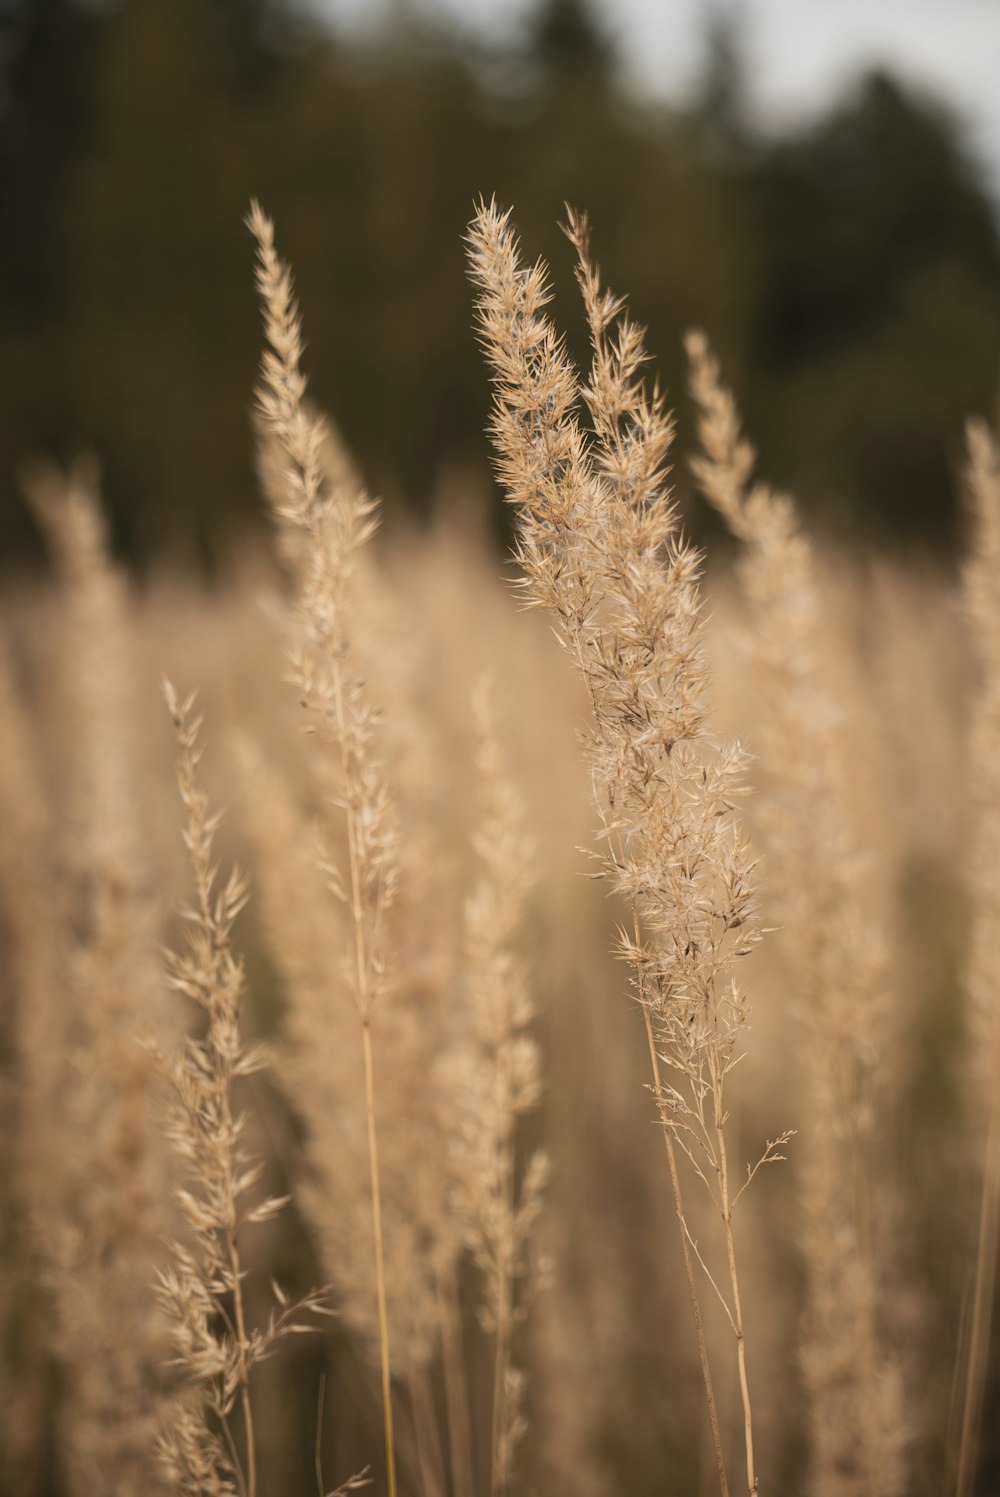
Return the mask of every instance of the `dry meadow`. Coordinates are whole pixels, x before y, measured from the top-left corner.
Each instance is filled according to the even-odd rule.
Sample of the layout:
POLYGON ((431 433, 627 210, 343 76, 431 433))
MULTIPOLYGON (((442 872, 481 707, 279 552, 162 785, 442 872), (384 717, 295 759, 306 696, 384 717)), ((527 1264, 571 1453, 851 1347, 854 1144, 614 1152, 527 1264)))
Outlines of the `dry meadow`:
POLYGON ((109 555, 96 463, 26 466, 21 481, 51 553, 47 578, 7 585, 0 617, 0 1491, 13 1497, 294 1496, 360 1488, 425 1497, 792 1494, 796 1497, 986 1496, 1000 1487, 992 1306, 1000 1208, 1000 457, 986 425, 968 429, 968 554, 961 574, 833 549, 766 483, 705 336, 688 337, 693 486, 725 526, 708 556, 688 546, 672 494, 674 421, 646 365, 641 333, 593 266, 586 220, 568 216, 592 364, 576 370, 547 314, 547 270, 522 255, 508 216, 483 203, 468 233, 477 330, 495 402, 488 440, 516 530, 513 555, 498 554, 484 496, 457 474, 425 528, 380 520, 342 432, 309 404, 294 288, 264 213, 252 209, 265 348, 254 416, 261 501, 272 517, 273 547, 239 550, 211 586, 165 569, 131 580, 109 555))

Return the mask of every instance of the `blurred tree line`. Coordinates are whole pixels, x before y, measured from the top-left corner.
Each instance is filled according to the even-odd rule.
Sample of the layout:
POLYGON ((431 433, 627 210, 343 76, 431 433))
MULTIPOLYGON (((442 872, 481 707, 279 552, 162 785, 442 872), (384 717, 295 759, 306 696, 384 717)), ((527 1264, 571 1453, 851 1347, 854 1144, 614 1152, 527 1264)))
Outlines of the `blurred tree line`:
POLYGON ((722 354, 769 474, 843 530, 949 551, 960 528, 957 476, 965 414, 992 408, 1000 365, 1000 242, 995 209, 949 116, 885 75, 867 76, 822 120, 778 139, 760 137, 747 118, 738 46, 722 24, 715 24, 699 96, 684 110, 638 103, 623 91, 609 42, 579 0, 540 0, 521 37, 497 50, 417 24, 400 4, 378 41, 348 43, 277 0, 0 0, 0 545, 15 562, 33 549, 33 535, 14 485, 18 461, 39 448, 65 457, 85 446, 101 454, 118 545, 140 561, 171 549, 208 560, 258 514, 247 419, 259 344, 245 212, 252 194, 276 217, 281 250, 293 261, 303 302, 314 394, 336 417, 376 491, 425 513, 443 479, 486 470, 487 383, 472 333, 461 238, 477 194, 513 201, 528 251, 548 256, 561 287, 555 308, 582 354, 568 248, 555 225, 566 199, 591 211, 597 255, 613 287, 626 290, 686 427, 681 332, 699 322, 722 354))

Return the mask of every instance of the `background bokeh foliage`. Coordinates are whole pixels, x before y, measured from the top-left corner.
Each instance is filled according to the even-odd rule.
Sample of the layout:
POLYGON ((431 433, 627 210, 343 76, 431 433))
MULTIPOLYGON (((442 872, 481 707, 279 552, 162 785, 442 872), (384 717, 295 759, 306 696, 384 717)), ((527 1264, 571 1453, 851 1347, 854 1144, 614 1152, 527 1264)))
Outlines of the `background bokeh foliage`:
MULTIPOLYGON (((1000 360, 1000 245, 996 212, 954 120, 886 74, 860 78, 827 115, 780 137, 761 135, 747 114, 739 40, 714 21, 700 91, 685 109, 641 103, 626 93, 607 37, 578 0, 543 0, 517 39, 494 51, 413 19, 401 5, 381 36, 351 43, 276 0, 134 0, 85 5, 74 0, 9 0, 2 13, 0 130, 0 547, 14 564, 36 549, 13 476, 23 455, 41 449, 65 457, 84 446, 101 454, 117 547, 141 562, 165 550, 208 562, 258 518, 247 422, 258 340, 244 211, 255 193, 275 217, 306 308, 314 393, 336 415, 370 482, 389 502, 425 515, 444 476, 485 477, 487 390, 470 326, 460 237, 479 193, 513 202, 528 246, 568 270, 569 252, 556 227, 565 199, 591 212, 598 255, 612 285, 627 286, 671 395, 686 416, 680 333, 693 322, 706 325, 740 394, 768 472, 843 535, 869 531, 886 543, 950 553, 962 524, 955 472, 965 415, 992 407, 1000 360)), ((556 315, 579 330, 577 310, 568 300, 556 315)))

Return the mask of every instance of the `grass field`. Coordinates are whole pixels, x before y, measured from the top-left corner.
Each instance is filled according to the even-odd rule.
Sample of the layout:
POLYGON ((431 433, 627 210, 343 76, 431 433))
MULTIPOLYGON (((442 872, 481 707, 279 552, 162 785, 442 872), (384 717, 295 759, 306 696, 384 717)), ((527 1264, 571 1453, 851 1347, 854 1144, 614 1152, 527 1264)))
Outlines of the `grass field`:
POLYGON ((991 1494, 1000 1484, 993 1294, 1000 1214, 1000 985, 1000 461, 989 429, 969 427, 969 556, 962 576, 831 547, 760 477, 733 398, 702 334, 688 338, 695 487, 729 531, 707 557, 686 545, 669 478, 675 423, 646 373, 641 332, 600 282, 583 217, 568 218, 594 361, 577 372, 547 316, 547 271, 523 259, 508 216, 483 203, 468 234, 478 333, 495 396, 490 442, 515 524, 515 555, 497 554, 483 496, 457 479, 424 529, 379 522, 342 434, 309 404, 295 291, 264 213, 252 210, 266 346, 256 404, 258 467, 275 545, 237 553, 211 587, 165 569, 136 582, 110 559, 95 462, 25 468, 22 483, 52 554, 49 577, 10 583, 0 603, 0 1493, 28 1494, 326 1493, 359 1484, 429 1497, 499 1494, 991 1494))

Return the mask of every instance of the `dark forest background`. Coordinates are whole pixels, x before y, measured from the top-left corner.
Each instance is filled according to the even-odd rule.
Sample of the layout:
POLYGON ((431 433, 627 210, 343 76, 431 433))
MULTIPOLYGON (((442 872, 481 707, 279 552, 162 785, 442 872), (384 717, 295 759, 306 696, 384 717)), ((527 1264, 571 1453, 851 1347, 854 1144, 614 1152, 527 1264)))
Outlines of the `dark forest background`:
POLYGON ((565 198, 591 211, 597 255, 612 286, 627 291, 685 427, 689 426, 680 337, 693 322, 704 325, 722 355, 771 478, 793 489, 837 533, 950 555, 962 528, 958 470, 965 415, 993 407, 1000 368, 1000 242, 997 211, 955 122, 941 106, 883 73, 862 77, 821 119, 779 138, 758 134, 747 111, 739 39, 716 17, 696 98, 683 109, 639 103, 624 91, 608 38, 581 3, 542 0, 518 39, 493 52, 396 12, 380 37, 351 44, 275 0, 123 0, 98 6, 63 0, 0 0, 0 553, 14 564, 35 553, 35 537, 15 485, 16 466, 29 453, 99 453, 118 547, 140 563, 166 553, 211 564, 258 516, 248 417, 259 339, 245 211, 254 194, 276 219, 281 248, 297 268, 315 396, 333 412, 376 492, 425 516, 441 486, 485 481, 488 388, 472 332, 460 237, 479 193, 513 203, 528 250, 548 256, 561 287, 556 314, 579 335, 568 248, 556 227, 565 198))

